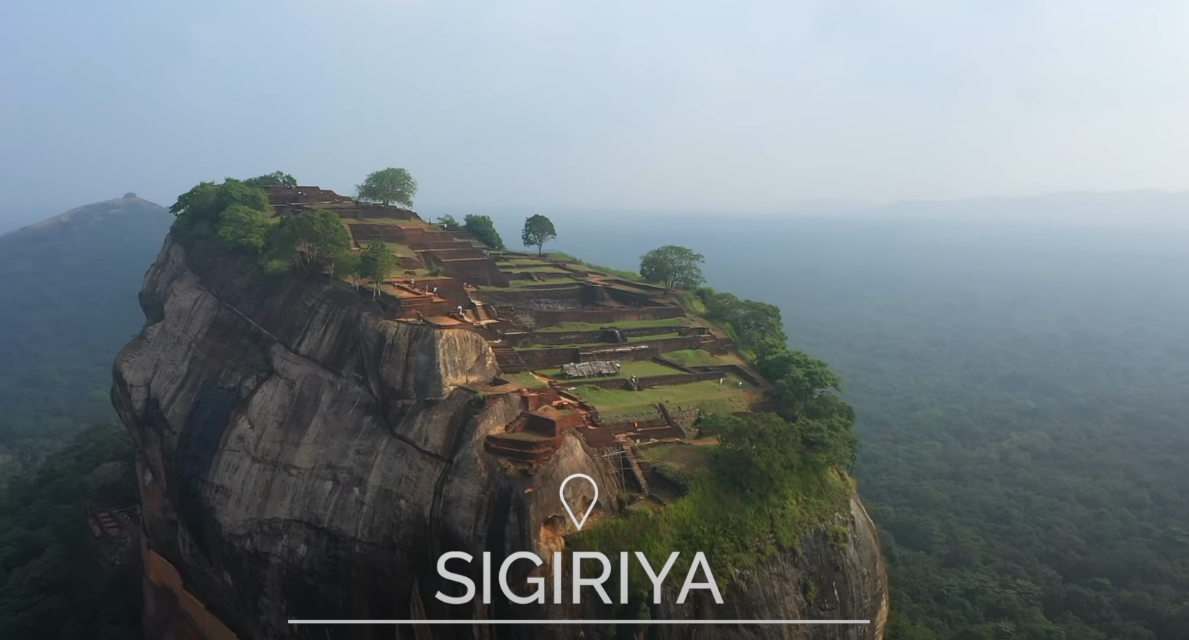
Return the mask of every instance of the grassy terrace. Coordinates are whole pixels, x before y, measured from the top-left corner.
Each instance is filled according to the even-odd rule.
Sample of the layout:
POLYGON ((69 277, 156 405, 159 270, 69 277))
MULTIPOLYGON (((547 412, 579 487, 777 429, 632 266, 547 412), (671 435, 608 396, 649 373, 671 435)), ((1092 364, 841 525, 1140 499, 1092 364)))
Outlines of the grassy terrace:
POLYGON ((401 244, 390 242, 384 242, 385 246, 395 255, 399 257, 416 257, 415 252, 410 248, 401 244))
POLYGON ((745 410, 748 405, 748 391, 755 389, 745 381, 742 390, 738 389, 739 377, 729 376, 722 386, 715 380, 647 389, 642 391, 614 390, 601 389, 575 381, 575 393, 596 407, 604 419, 621 414, 634 414, 648 411, 658 402, 679 406, 697 406, 708 412, 732 412, 745 410))
POLYGON ((690 444, 666 444, 640 448, 641 459, 652 464, 661 464, 672 468, 683 474, 690 474, 708 463, 709 453, 706 447, 690 444))
POLYGON ((732 364, 742 364, 742 359, 735 355, 718 356, 703 350, 682 350, 664 354, 664 357, 680 364, 688 366, 718 366, 732 364))
POLYGON ((512 374, 505 374, 501 377, 511 382, 514 382, 528 388, 543 388, 548 386, 547 382, 538 380, 536 376, 531 373, 516 373, 512 374))
POLYGON ((479 290, 497 291, 511 289, 531 289, 537 287, 543 288, 554 287, 559 285, 574 284, 574 280, 570 278, 551 278, 540 281, 530 280, 510 280, 509 287, 500 287, 484 285, 478 287, 479 290))
POLYGON ((668 333, 651 335, 628 337, 627 339, 629 343, 638 342, 643 342, 682 337, 680 333, 674 332, 668 333))
POLYGON ((612 327, 622 329, 688 326, 694 326, 702 324, 686 317, 680 317, 671 319, 651 320, 625 321, 600 324, 596 323, 566 322, 538 330, 542 332, 596 331, 606 327, 612 327))

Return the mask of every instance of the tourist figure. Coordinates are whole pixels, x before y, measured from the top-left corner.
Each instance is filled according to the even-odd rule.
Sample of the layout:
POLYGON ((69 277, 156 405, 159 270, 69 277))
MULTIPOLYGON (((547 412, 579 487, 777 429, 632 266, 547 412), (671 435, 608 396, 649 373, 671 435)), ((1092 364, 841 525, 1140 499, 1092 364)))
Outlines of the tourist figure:
POLYGON ((435 295, 437 295, 438 291, 438 287, 436 286, 434 287, 433 288, 432 293, 435 295))
POLYGON ((741 390, 743 386, 743 382, 741 381, 739 381, 738 384, 738 389, 740 389, 741 390))
POLYGON ((718 382, 719 385, 722 386, 725 380, 725 378, 720 378, 718 382))

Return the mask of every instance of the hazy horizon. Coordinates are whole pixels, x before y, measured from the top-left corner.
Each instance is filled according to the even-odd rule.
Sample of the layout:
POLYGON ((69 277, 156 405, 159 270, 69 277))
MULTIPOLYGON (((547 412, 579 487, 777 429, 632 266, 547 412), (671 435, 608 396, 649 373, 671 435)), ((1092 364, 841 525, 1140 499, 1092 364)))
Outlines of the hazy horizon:
POLYGON ((15 0, 0 11, 0 79, 10 91, 0 115, 0 226, 33 209, 40 218, 130 191, 164 204, 197 182, 280 170, 346 194, 367 172, 387 166, 406 166, 421 182, 417 209, 499 206, 632 210, 780 211, 811 199, 878 202, 1028 196, 1051 192, 1189 188, 1188 86, 1176 61, 1189 58, 1189 5, 1168 0, 1126 6, 1099 0, 1017 3, 763 2, 741 9, 712 3, 600 3, 596 5, 520 0, 478 5, 449 2, 354 0, 333 4, 286 0, 177 6, 138 0, 100 6, 75 0, 54 4, 15 0))

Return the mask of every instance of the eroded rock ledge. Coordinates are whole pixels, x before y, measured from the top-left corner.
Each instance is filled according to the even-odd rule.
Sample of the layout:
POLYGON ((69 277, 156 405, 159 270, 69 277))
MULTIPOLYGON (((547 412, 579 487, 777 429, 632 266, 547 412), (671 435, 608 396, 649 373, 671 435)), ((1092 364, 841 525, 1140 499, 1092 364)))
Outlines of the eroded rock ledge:
MULTIPOLYGON (((614 514, 619 476, 577 436, 567 435, 557 452, 531 475, 510 474, 482 447, 485 437, 502 429, 522 411, 518 396, 484 394, 465 385, 489 381, 500 373, 488 342, 471 331, 393 322, 384 306, 327 279, 265 276, 250 259, 237 258, 206 242, 168 238, 146 279, 140 300, 150 324, 121 352, 114 366, 113 403, 137 443, 148 563, 146 621, 148 637, 267 638, 488 638, 613 637, 614 629, 498 626, 314 627, 288 625, 290 617, 404 619, 423 613, 427 618, 599 617, 606 611, 488 605, 447 606, 432 597, 441 588, 434 563, 444 551, 493 552, 497 562, 512 551, 533 550, 545 557, 572 529, 556 496, 560 481, 575 471, 593 476, 602 488, 598 513, 614 514), (174 569, 177 580, 160 578, 174 569)), ((848 532, 848 545, 832 544, 821 529, 805 537, 800 553, 783 552, 752 574, 738 575, 725 604, 673 605, 674 593, 652 615, 669 618, 863 618, 875 623, 860 627, 700 627, 697 638, 880 638, 887 609, 886 578, 873 527, 856 500, 850 512, 836 516, 848 532)), ((694 627, 650 627, 648 638, 689 638, 694 627)))

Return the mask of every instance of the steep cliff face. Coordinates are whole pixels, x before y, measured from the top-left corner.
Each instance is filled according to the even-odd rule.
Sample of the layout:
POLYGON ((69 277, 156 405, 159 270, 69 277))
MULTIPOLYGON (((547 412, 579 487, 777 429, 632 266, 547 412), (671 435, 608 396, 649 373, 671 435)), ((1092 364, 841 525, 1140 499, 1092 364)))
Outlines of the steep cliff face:
MULTIPOLYGON (((113 403, 136 441, 145 526, 146 627, 149 637, 264 638, 556 638, 552 627, 436 626, 290 626, 289 618, 410 619, 590 616, 600 612, 491 605, 444 605, 432 594, 457 588, 437 577, 436 560, 445 551, 492 552, 496 564, 509 553, 530 549, 547 558, 573 529, 558 499, 558 484, 571 473, 587 473, 602 486, 596 517, 616 511, 618 474, 577 437, 569 437, 548 463, 530 476, 507 472, 482 446, 485 435, 499 431, 521 411, 518 397, 487 396, 464 385, 489 382, 499 371, 487 342, 471 331, 388 321, 382 304, 329 280, 265 276, 251 263, 203 242, 168 239, 145 281, 140 300, 148 321, 144 332, 121 351, 114 368, 113 403)), ((873 527, 856 501, 850 513, 837 516, 848 533, 847 543, 828 542, 822 529, 806 537, 801 552, 786 551, 752 575, 739 575, 726 604, 660 605, 663 617, 766 618, 828 617, 882 620, 886 615, 886 582, 873 527)), ((858 627, 702 628, 697 637, 880 638, 883 624, 858 627)), ((691 637, 691 627, 653 627, 651 638, 691 637)), ((593 495, 576 485, 574 498, 589 503, 593 495)), ((612 630, 592 629, 584 637, 611 637, 612 630)))

